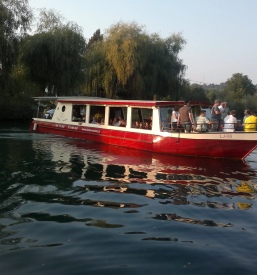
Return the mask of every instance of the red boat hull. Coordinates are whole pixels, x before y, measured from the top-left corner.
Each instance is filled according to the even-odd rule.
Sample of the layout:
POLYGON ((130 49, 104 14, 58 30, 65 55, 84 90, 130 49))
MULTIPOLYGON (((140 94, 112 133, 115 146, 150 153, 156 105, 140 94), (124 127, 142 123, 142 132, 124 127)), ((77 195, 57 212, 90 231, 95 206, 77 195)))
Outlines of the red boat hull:
POLYGON ((257 147, 257 143, 256 140, 237 140, 225 139, 221 140, 217 139, 195 139, 175 137, 166 137, 145 133, 138 133, 126 131, 121 131, 114 129, 107 129, 73 125, 59 124, 40 121, 33 121, 31 127, 32 130, 37 122, 36 132, 58 135, 80 139, 107 144, 142 150, 146 151, 176 155, 180 155, 200 157, 244 159, 244 158, 257 147))

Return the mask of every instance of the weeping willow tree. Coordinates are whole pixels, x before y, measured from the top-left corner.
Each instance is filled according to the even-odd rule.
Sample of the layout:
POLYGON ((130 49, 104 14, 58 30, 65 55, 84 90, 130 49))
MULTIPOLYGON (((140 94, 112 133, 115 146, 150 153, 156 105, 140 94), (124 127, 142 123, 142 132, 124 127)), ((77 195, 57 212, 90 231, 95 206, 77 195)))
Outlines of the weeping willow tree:
POLYGON ((24 47, 21 60, 25 67, 27 78, 41 86, 42 93, 44 93, 46 86, 53 94, 64 95, 70 95, 77 91, 84 79, 84 60, 83 55, 86 49, 86 45, 85 40, 82 34, 82 30, 75 24, 70 22, 64 24, 57 13, 51 10, 48 13, 45 9, 41 11, 40 23, 38 25, 37 32, 35 35, 27 37, 24 47))
POLYGON ((15 92, 13 88, 12 74, 16 67, 18 63, 18 58, 20 53, 21 43, 22 39, 26 33, 26 31, 30 30, 30 25, 33 19, 33 15, 32 11, 29 6, 27 0, 0 0, 0 95, 3 97, 13 96, 15 92))
POLYGON ((138 99, 152 99, 153 95, 165 96, 170 95, 172 99, 177 99, 178 95, 177 91, 182 82, 186 67, 179 58, 178 55, 186 43, 181 34, 175 34, 165 39, 160 38, 158 34, 149 35, 142 26, 137 25, 135 22, 128 24, 123 22, 119 22, 107 30, 104 36, 103 40, 95 42, 94 49, 85 54, 87 64, 86 93, 91 89, 99 89, 100 86, 105 90, 107 97, 113 97, 117 95, 123 98, 138 99))
MULTIPOLYGON (((89 40, 87 44, 87 50, 84 56, 86 70, 85 71, 86 75, 86 79, 83 88, 82 93, 88 95, 103 96, 102 91, 104 91, 103 84, 104 78, 103 80, 105 65, 105 52, 103 46, 102 47, 103 36, 100 31, 100 29, 98 29, 89 40)), ((104 96, 106 96, 105 92, 104 96)))

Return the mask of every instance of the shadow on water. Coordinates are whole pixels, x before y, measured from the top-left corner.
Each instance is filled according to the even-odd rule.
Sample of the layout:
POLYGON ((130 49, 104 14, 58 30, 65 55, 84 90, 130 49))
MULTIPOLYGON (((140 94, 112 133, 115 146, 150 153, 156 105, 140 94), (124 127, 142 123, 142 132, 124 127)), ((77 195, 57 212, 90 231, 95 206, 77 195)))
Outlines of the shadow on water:
POLYGON ((255 150, 245 161, 238 161, 180 157, 152 153, 43 134, 34 134, 25 129, 2 127, 0 134, 0 178, 0 255, 2 259, 0 267, 7 269, 7 274, 18 270, 22 273, 49 273, 80 274, 85 270, 105 274, 131 273, 142 274, 156 274, 157 267, 160 272, 167 272, 171 269, 181 274, 190 268, 190 274, 212 274, 232 272, 237 275, 244 271, 254 275, 255 262, 251 253, 256 239, 255 235, 256 193, 257 188, 256 175, 257 156, 255 150), (14 267, 7 264, 13 256, 17 262, 14 267), (33 257, 34 261, 24 267, 28 257, 33 257))

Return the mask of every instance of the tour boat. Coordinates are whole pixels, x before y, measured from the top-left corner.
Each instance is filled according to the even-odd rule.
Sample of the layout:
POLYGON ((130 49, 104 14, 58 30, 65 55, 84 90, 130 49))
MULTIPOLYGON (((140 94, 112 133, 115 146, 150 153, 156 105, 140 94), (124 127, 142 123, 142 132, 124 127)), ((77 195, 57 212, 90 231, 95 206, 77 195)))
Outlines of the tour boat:
MULTIPOLYGON (((199 157, 243 159, 253 151, 257 146, 257 132, 246 132, 242 131, 234 132, 195 132, 187 133, 172 129, 170 119, 175 106, 183 106, 183 101, 154 101, 132 100, 119 100, 103 98, 89 97, 36 97, 34 98, 38 103, 37 113, 35 116, 31 125, 31 130, 38 132, 58 135, 124 147, 165 154, 190 156, 199 157), (43 110, 46 109, 45 101, 51 102, 56 107, 43 114, 43 110)), ((210 116, 210 111, 212 104, 205 102, 196 102, 192 101, 190 106, 193 118, 202 109, 207 111, 207 117, 210 116)))

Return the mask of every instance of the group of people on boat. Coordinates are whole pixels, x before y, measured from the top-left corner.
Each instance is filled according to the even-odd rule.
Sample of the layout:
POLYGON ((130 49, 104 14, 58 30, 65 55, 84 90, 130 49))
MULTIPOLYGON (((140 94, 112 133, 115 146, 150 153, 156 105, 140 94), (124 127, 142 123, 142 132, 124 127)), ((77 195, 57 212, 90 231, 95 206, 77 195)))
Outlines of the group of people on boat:
POLYGON ((117 119, 115 116, 112 120, 112 118, 110 118, 109 123, 110 126, 113 126, 126 127, 126 122, 122 116, 120 115, 117 119))
POLYGON ((139 123, 139 121, 135 121, 135 122, 136 123, 132 124, 132 128, 143 129, 147 130, 151 130, 152 128, 152 122, 149 123, 147 122, 144 123, 142 122, 139 123))
POLYGON ((91 113, 90 118, 90 122, 91 124, 104 125, 104 114, 101 113, 100 109, 99 109, 96 111, 98 112, 92 115, 91 113))
POLYGON ((226 102, 220 102, 219 100, 215 100, 215 102, 211 110, 211 119, 206 118, 206 110, 201 110, 200 115, 196 118, 194 123, 193 119, 190 105, 190 101, 185 100, 183 105, 180 109, 179 106, 175 106, 171 116, 172 126, 173 131, 184 131, 190 133, 192 129, 196 132, 209 132, 208 125, 211 127, 210 131, 213 132, 222 131, 226 132, 243 131, 256 131, 257 121, 256 112, 252 111, 250 116, 250 110, 245 110, 245 115, 242 126, 240 126, 236 117, 236 111, 232 110, 230 111, 228 107, 226 102))
POLYGON ((244 114, 245 114, 242 125, 239 124, 239 122, 236 117, 236 111, 234 110, 229 111, 229 109, 226 102, 221 103, 219 100, 215 100, 215 103, 212 109, 211 115, 212 113, 211 121, 215 123, 212 124, 212 128, 215 131, 233 132, 236 131, 245 131, 247 132, 252 131, 256 131, 257 126, 257 122, 256 111, 245 110, 244 114))

